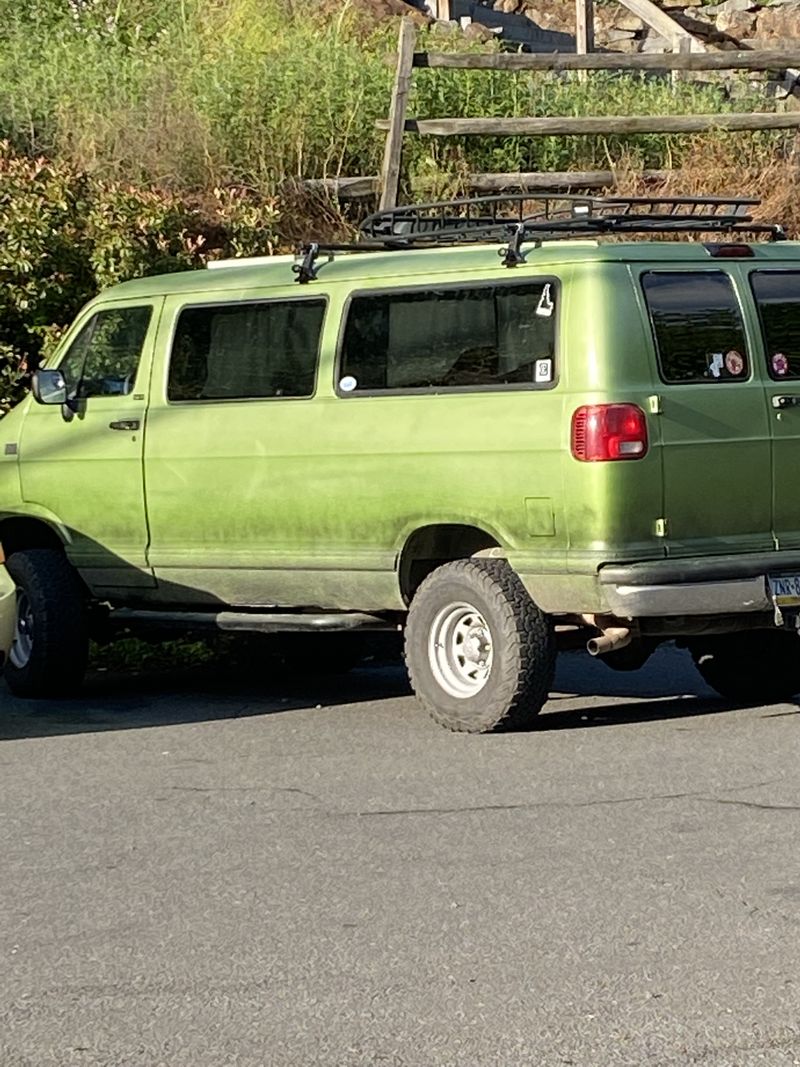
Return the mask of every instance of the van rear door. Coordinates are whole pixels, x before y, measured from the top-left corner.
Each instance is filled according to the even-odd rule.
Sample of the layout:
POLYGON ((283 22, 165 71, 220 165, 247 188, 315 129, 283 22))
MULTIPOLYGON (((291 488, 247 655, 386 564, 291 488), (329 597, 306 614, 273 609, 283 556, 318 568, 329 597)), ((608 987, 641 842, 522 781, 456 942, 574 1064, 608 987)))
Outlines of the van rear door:
MULTIPOLYGON (((763 386, 748 345, 739 296, 730 274, 716 267, 641 271, 640 277, 661 381, 660 390, 666 549, 670 557, 713 555, 772 550, 771 430, 763 386)), ((800 433, 800 408, 796 423, 800 433)))
POLYGON ((797 488, 800 471, 800 270, 756 270, 750 273, 750 282, 758 311, 766 358, 768 410, 773 444, 773 472, 772 483, 775 538, 780 549, 800 549, 800 493, 797 488))

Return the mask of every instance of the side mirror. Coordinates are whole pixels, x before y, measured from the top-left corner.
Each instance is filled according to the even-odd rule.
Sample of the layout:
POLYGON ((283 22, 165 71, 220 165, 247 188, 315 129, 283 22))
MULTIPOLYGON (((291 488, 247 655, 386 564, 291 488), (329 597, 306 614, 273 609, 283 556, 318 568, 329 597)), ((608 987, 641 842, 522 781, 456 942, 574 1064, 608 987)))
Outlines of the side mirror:
POLYGON ((39 369, 33 375, 31 385, 33 396, 37 402, 47 405, 63 405, 68 403, 67 390, 67 384, 61 371, 57 369, 39 369))

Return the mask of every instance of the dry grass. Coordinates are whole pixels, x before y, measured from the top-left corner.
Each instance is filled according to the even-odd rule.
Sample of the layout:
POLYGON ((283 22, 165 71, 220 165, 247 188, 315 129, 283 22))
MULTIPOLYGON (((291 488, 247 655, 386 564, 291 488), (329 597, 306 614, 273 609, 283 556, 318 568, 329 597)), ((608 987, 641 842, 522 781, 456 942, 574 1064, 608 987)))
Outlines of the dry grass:
POLYGON ((762 203, 751 212, 758 222, 774 222, 783 225, 789 238, 800 239, 800 137, 796 138, 794 147, 788 153, 769 151, 756 139, 721 134, 715 137, 695 138, 689 145, 680 168, 675 170, 666 181, 656 184, 643 180, 641 171, 622 164, 617 170, 617 193, 624 195, 708 196, 735 196, 759 198, 762 203))

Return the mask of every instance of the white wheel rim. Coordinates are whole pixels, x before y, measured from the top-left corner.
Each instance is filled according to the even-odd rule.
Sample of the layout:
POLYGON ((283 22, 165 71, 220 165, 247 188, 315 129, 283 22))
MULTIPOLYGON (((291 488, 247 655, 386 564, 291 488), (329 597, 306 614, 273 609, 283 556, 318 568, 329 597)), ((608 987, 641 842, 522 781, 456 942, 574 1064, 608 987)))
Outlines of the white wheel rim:
POLYGON ((429 661, 432 673, 439 686, 451 696, 463 699, 473 697, 483 689, 491 673, 493 656, 493 647, 491 631, 482 614, 472 605, 466 602, 457 602, 449 605, 438 612, 431 625, 428 649, 429 661))
POLYGON ((9 653, 9 659, 12 665, 19 669, 24 668, 30 660, 33 648, 33 631, 34 625, 33 612, 28 595, 23 590, 17 589, 17 608, 14 638, 9 653))

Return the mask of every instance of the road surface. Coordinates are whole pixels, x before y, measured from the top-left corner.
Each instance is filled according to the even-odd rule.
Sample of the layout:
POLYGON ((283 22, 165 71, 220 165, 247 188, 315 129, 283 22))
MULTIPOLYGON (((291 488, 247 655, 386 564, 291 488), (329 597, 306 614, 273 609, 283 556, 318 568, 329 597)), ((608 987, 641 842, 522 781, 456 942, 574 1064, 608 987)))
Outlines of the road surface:
POLYGON ((457 1067, 749 1066, 800 1064, 800 721, 796 704, 731 710, 701 684, 684 654, 669 648, 636 674, 618 674, 580 654, 562 656, 556 690, 535 731, 511 736, 449 735, 418 710, 399 666, 360 670, 343 679, 269 684, 204 670, 95 676, 79 702, 33 704, 0 693, 0 1055, 2 1067, 457 1067))

